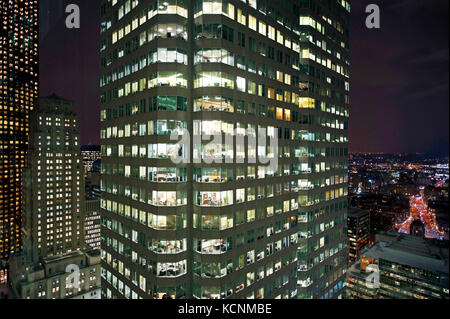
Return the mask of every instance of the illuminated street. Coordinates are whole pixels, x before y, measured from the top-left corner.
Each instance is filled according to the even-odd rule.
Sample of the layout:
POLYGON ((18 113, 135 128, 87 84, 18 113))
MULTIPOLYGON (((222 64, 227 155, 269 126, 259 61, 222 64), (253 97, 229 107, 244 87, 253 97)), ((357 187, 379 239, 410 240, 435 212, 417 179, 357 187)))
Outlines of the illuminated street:
POLYGON ((425 237, 430 238, 442 239, 444 236, 444 232, 440 231, 436 221, 436 216, 434 211, 428 208, 424 194, 423 188, 421 189, 419 195, 413 196, 410 197, 410 215, 403 223, 397 224, 398 232, 409 234, 410 232, 410 225, 414 220, 419 219, 424 223, 425 227, 425 237))

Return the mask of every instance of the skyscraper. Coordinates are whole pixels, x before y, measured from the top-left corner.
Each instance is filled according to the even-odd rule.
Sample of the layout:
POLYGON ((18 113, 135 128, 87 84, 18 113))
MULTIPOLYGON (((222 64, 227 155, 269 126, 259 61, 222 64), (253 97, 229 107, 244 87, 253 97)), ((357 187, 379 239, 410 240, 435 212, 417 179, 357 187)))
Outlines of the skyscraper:
POLYGON ((85 172, 86 176, 88 172, 91 172, 95 170, 94 163, 99 160, 101 159, 100 152, 100 146, 96 145, 86 145, 81 147, 81 153, 82 155, 85 172))
POLYGON ((86 198, 85 205, 86 209, 85 210, 86 217, 85 218, 85 240, 86 244, 92 248, 96 249, 100 249, 100 241, 101 243, 100 234, 101 229, 100 224, 100 199, 92 199, 86 198))
POLYGON ((22 235, 21 231, 22 223, 21 209, 22 201, 22 175, 28 143, 29 125, 29 114, 35 104, 38 92, 38 0, 5 0, 0 2, 0 97, 0 179, 0 282, 6 278, 6 270, 2 267, 3 261, 8 259, 11 254, 20 251, 22 235))
POLYGON ((348 212, 347 228, 348 238, 348 264, 350 265, 359 260, 361 251, 365 248, 369 246, 370 242, 370 212, 368 211, 357 208, 350 208, 348 212))
POLYGON ((348 27, 349 3, 345 1, 329 1, 183 0, 138 1, 134 0, 104 0, 102 4, 101 76, 102 200, 102 294, 108 298, 340 298, 346 270, 347 176, 347 133, 349 109, 349 60, 348 27), (179 143, 173 138, 177 133, 184 138, 179 143))
POLYGON ((40 98, 38 108, 32 113, 31 122, 30 143, 24 175, 24 244, 23 254, 16 254, 11 261, 11 286, 19 298, 67 298, 80 297, 84 298, 99 297, 100 271, 100 254, 89 249, 85 242, 85 226, 84 169, 80 149, 80 136, 78 131, 77 116, 73 109, 73 102, 52 95, 44 98, 40 98), (70 287, 66 281, 69 274, 68 268, 79 271, 79 287, 70 287))
POLYGON ((84 244, 84 234, 83 223, 85 210, 84 203, 84 169, 80 149, 80 137, 77 124, 77 116, 73 109, 73 102, 72 102, 53 95, 39 99, 39 107, 32 117, 29 151, 25 174, 25 185, 24 189, 25 201, 25 213, 26 221, 24 227, 27 240, 31 240, 30 244, 34 252, 32 261, 36 262, 43 257, 59 255, 82 248, 84 244))

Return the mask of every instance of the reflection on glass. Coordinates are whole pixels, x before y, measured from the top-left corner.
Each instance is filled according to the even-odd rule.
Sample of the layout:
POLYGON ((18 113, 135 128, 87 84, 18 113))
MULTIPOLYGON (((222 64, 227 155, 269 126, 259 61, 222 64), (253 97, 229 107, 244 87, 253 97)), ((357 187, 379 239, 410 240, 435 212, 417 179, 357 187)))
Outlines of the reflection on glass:
POLYGON ((185 129, 187 129, 187 126, 186 121, 166 120, 160 120, 156 121, 150 121, 149 124, 149 135, 171 135, 172 133, 183 134, 185 129))

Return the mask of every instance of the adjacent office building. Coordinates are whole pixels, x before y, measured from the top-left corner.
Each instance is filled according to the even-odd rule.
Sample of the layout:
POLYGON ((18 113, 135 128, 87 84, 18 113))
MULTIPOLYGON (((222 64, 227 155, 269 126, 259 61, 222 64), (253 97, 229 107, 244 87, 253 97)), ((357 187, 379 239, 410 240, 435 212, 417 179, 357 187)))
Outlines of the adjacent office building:
POLYGON ((77 126, 77 116, 73 109, 73 102, 52 95, 39 100, 39 104, 31 119, 30 144, 24 174, 24 246, 23 253, 14 255, 11 260, 9 281, 16 296, 21 299, 100 298, 100 253, 87 248, 85 241, 84 171, 80 150, 80 137, 77 126), (79 269, 77 278, 71 278, 71 270, 79 269))
POLYGON ((103 0, 102 5, 101 67, 101 133, 102 179, 101 183, 102 249, 102 295, 107 298, 265 298, 340 298, 344 284, 347 261, 347 157, 349 101, 349 58, 348 25, 350 7, 348 1, 182 0, 103 0))
POLYGON ((346 295, 347 299, 449 299, 449 269, 448 242, 441 241, 405 234, 386 232, 377 234, 377 243, 373 246, 362 252, 360 260, 351 267, 348 274, 346 295))
POLYGON ((369 245, 370 237, 370 215, 369 211, 364 210, 357 208, 349 208, 348 213, 347 225, 348 241, 348 264, 350 265, 359 260, 361 251, 369 245))
POLYGON ((0 4, 0 123, 0 259, 0 283, 6 282, 6 260, 14 253, 20 251, 22 244, 22 191, 22 170, 25 164, 26 151, 28 145, 29 123, 29 114, 36 102, 38 94, 38 0, 2 0, 0 4))

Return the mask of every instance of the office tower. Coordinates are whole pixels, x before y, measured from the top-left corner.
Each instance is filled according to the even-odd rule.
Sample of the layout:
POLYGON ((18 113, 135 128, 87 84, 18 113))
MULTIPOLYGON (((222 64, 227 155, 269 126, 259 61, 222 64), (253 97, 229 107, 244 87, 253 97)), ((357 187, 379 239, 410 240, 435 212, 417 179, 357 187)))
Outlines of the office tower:
POLYGON ((85 173, 91 172, 96 170, 96 166, 93 164, 97 161, 101 159, 100 150, 100 146, 96 145, 86 145, 81 147, 81 151, 85 173))
POLYGON ((347 221, 348 245, 348 264, 349 266, 360 259, 360 253, 365 247, 369 246, 370 234, 370 215, 369 211, 364 210, 356 208, 349 208, 348 213, 347 221))
POLYGON ((102 1, 101 73, 102 235, 102 296, 113 298, 339 298, 345 278, 346 263, 347 149, 348 95, 348 2, 224 0, 185 0, 129 1, 102 1), (184 139, 179 143, 172 137, 179 133, 184 139))
POLYGON ((100 230, 101 232, 100 225, 100 199, 90 199, 86 198, 85 205, 86 206, 85 213, 86 217, 85 218, 85 241, 88 246, 94 249, 100 249, 100 230))
POLYGON ((84 216, 84 192, 83 165, 80 150, 80 137, 77 125, 77 116, 73 108, 72 102, 53 95, 39 99, 39 106, 32 118, 29 149, 24 190, 25 198, 25 228, 26 238, 31 240, 34 253, 32 261, 36 261, 43 257, 61 255, 81 248, 84 244, 83 222, 84 216))
POLYGON ((53 95, 45 98, 40 98, 38 107, 31 117, 30 142, 24 174, 24 245, 23 254, 16 254, 11 260, 10 276, 12 289, 19 298, 40 298, 44 299, 61 298, 100 298, 100 253, 88 250, 85 241, 84 171, 80 150, 80 137, 77 125, 77 118, 72 102, 53 95), (79 283, 80 287, 70 287, 66 279, 74 267, 80 271, 79 283))
MULTIPOLYGON (((97 232, 97 222, 99 222, 100 214, 99 208, 95 207, 99 202, 101 196, 100 191, 100 169, 101 163, 100 146, 96 145, 89 145, 85 146, 82 146, 81 151, 85 174, 85 185, 86 209, 86 220, 89 224, 89 227, 86 223, 86 229, 89 228, 93 231, 97 232), (95 220, 95 225, 93 229, 91 223, 95 220)), ((93 238, 86 238, 86 242, 92 242, 93 238)), ((98 227, 98 236, 100 236, 100 230, 98 227)))
POLYGON ((2 0, 0 4, 0 123, 0 263, 0 282, 4 282, 6 278, 6 261, 11 254, 20 251, 21 247, 22 209, 22 170, 24 166, 29 134, 29 114, 35 104, 38 92, 38 0, 2 0))
POLYGON ((346 298, 351 299, 449 299, 449 264, 448 243, 440 241, 411 235, 387 232, 377 234, 377 241, 375 245, 363 251, 360 260, 349 269, 349 275, 347 281, 346 298))

